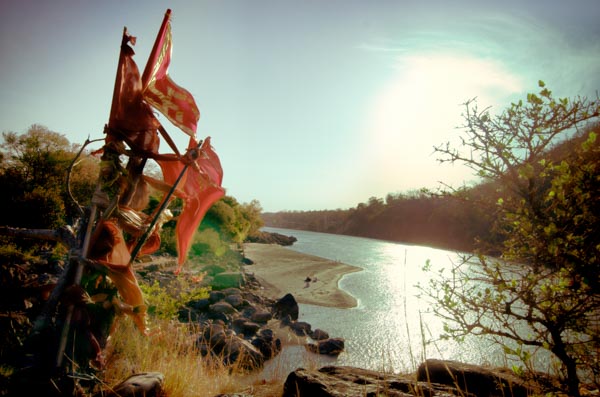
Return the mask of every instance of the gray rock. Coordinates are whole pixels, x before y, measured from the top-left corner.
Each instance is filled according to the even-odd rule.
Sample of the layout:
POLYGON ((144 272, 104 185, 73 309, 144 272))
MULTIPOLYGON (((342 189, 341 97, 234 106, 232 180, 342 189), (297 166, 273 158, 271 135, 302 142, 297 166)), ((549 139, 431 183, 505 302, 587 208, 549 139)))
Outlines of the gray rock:
POLYGON ((211 303, 215 303, 222 300, 225 296, 222 291, 211 291, 209 295, 209 300, 211 303))
POLYGON ((251 343, 236 336, 230 336, 227 340, 221 351, 216 352, 216 356, 223 357, 223 363, 226 365, 236 364, 245 369, 255 369, 259 368, 263 365, 265 360, 263 355, 251 343))
POLYGON ((250 318, 252 322, 261 323, 266 323, 270 320, 272 319, 272 315, 270 312, 266 311, 256 311, 256 312, 252 314, 250 318))
POLYGON ((308 396, 313 397, 353 397, 376 396, 399 397, 415 396, 442 397, 448 397, 454 395, 446 391, 448 387, 438 387, 422 382, 417 382, 407 376, 396 375, 352 367, 342 367, 328 366, 317 370, 308 370, 301 368, 297 369, 289 374, 285 382, 282 397, 308 396))
POLYGON ((220 292, 224 294, 225 297, 232 295, 241 295, 241 290, 238 288, 237 288, 232 287, 221 290, 220 292))
POLYGON ((240 308, 243 304, 243 299, 240 294, 231 294, 233 295, 229 295, 224 298, 224 301, 228 303, 235 308, 240 308))
POLYGON ((315 340, 324 340, 329 338, 329 334, 325 331, 320 329, 316 329, 311 332, 310 337, 315 340))
POLYGON ((305 347, 310 351, 314 353, 334 356, 339 354, 344 350, 345 346, 345 342, 343 338, 329 338, 331 339, 321 340, 314 344, 309 344, 305 347))
POLYGON ((298 304, 292 294, 287 294, 283 297, 274 303, 274 317, 281 319, 289 315, 292 320, 298 320, 299 310, 298 304))
POLYGON ((270 338, 262 336, 260 336, 252 340, 251 344, 257 348, 265 358, 265 359, 269 359, 277 355, 281 351, 282 347, 281 340, 277 339, 273 340, 272 335, 270 338))
POLYGON ((311 326, 308 322, 297 321, 290 324, 289 325, 290 328, 296 335, 301 336, 306 336, 311 334, 311 326))
POLYGON ((457 387, 463 392, 472 394, 478 396, 500 396, 509 395, 515 397, 525 397, 534 393, 526 387, 524 382, 509 371, 505 370, 489 368, 447 360, 429 359, 420 365, 417 371, 417 378, 419 381, 428 382, 457 387))
POLYGON ((210 311, 214 313, 220 313, 229 314, 236 313, 237 311, 232 305, 224 301, 219 301, 209 306, 210 311))
POLYGON ((242 325, 241 329, 241 333, 246 337, 251 337, 257 333, 261 326, 259 324, 252 322, 244 322, 242 325))
POLYGON ((233 331, 220 324, 209 324, 203 328, 197 340, 196 344, 200 352, 204 355, 211 354, 215 357, 220 358, 225 365, 238 365, 242 368, 249 369, 255 369, 261 367, 265 361, 264 357, 258 349, 248 342, 234 334, 233 331))
POLYGON ((121 383, 114 387, 112 389, 108 394, 102 394, 107 397, 134 397, 138 396, 153 397, 160 397, 164 395, 163 387, 164 375, 158 372, 150 372, 137 374, 131 376, 121 383))

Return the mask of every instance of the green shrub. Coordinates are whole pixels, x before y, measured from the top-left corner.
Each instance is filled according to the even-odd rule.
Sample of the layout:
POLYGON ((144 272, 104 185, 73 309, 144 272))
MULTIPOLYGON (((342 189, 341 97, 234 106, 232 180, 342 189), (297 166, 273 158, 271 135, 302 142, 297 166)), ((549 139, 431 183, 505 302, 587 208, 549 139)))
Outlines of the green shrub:
POLYGON ((202 288, 191 288, 185 280, 179 278, 172 282, 168 289, 155 280, 152 284, 142 283, 140 284, 148 309, 147 313, 151 316, 162 319, 172 319, 177 317, 179 309, 192 300, 206 298, 208 297, 209 289, 204 287, 202 288))

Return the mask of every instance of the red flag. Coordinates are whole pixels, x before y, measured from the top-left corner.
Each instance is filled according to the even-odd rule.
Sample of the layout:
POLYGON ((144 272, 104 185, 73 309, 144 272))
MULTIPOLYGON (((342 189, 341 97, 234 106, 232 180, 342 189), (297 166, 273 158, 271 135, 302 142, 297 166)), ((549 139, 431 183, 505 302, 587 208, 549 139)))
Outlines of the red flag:
MULTIPOLYGON (((194 164, 188 167, 185 179, 181 181, 183 193, 174 193, 184 200, 183 210, 179 216, 176 227, 176 233, 178 245, 178 259, 179 271, 187 256, 193 236, 211 205, 223 196, 225 192, 221 186, 223 173, 219 159, 210 144, 210 136, 203 143, 199 151, 199 155, 194 164)), ((172 186, 184 167, 183 163, 170 161, 158 161, 163 173, 164 181, 172 186)), ((190 138, 188 149, 198 147, 194 138, 190 138)))
POLYGON ((128 43, 135 44, 135 37, 131 36, 124 30, 113 96, 113 100, 108 124, 109 130, 108 140, 113 139, 124 140, 135 149, 139 149, 151 152, 157 152, 159 143, 156 130, 160 126, 150 107, 142 99, 142 83, 138 68, 133 58, 134 52, 128 43))
POLYGON ((190 136, 195 136, 197 124, 200 114, 193 97, 188 91, 174 83, 168 75, 168 68, 171 60, 172 44, 170 21, 171 9, 167 11, 145 69, 142 80, 143 84, 143 95, 145 100, 164 115, 173 123, 190 136))
POLYGON ((124 303, 130 306, 127 314, 130 314, 138 328, 142 333, 146 334, 146 314, 147 308, 144 302, 143 295, 136 278, 134 270, 130 264, 130 253, 125 241, 122 230, 114 220, 100 220, 97 225, 91 240, 89 258, 95 260, 107 268, 109 277, 116 287, 124 303))

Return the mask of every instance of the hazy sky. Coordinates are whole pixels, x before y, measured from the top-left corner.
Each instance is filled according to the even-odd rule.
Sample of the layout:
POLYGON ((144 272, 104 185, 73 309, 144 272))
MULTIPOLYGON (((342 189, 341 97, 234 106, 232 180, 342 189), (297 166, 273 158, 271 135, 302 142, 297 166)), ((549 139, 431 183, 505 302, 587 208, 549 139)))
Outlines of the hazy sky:
MULTIPOLYGON (((559 96, 595 96, 600 86, 600 1, 595 0, 483 1, 381 1, 331 0, 299 1, 271 0, 173 1, 3 0, 0 25, 0 131, 25 132, 34 122, 66 135, 71 142, 82 143, 87 137, 100 138, 108 118, 123 26, 138 38, 135 59, 143 70, 166 8, 172 8, 173 52, 170 73, 173 80, 193 94, 201 111, 197 137, 210 136, 224 168, 224 188, 241 202, 258 199, 265 211, 350 208, 371 197, 437 185, 438 180, 456 184, 473 179, 463 168, 438 165, 432 147, 455 138, 461 121, 462 103, 477 96, 480 104, 500 110, 527 92, 535 91, 540 78, 559 96)), ((188 145, 186 135, 159 117, 182 149, 188 145)))

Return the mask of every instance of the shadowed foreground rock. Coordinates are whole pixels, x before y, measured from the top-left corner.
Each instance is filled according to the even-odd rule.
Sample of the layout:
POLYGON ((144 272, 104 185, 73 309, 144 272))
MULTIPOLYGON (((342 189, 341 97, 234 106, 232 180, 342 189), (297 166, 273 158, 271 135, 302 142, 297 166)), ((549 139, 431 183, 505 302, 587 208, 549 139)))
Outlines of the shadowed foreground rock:
POLYGON ((110 392, 105 391, 95 397, 162 397, 166 396, 163 390, 164 374, 157 372, 150 372, 133 375, 113 388, 110 392))
POLYGON ((448 385, 457 385, 462 391, 479 396, 506 396, 523 397, 531 395, 532 391, 525 386, 524 382, 513 374, 507 369, 489 369, 484 367, 452 361, 443 360, 429 359, 420 365, 417 371, 417 379, 420 381, 448 385))
POLYGON ((316 370, 308 370, 301 368, 289 374, 284 384, 283 397, 358 397, 383 395, 388 397, 411 396, 436 396, 440 397, 451 396, 474 396, 481 397, 504 396, 519 396, 532 395, 533 391, 528 389, 513 376, 475 366, 437 360, 429 360, 420 367, 428 369, 431 376, 435 376, 429 381, 425 381, 422 377, 421 368, 418 372, 418 378, 408 375, 396 375, 352 367, 343 367, 329 366, 316 370), (455 377, 443 375, 441 368, 448 374, 448 367, 455 377), (462 387, 456 388, 458 377, 462 377, 462 387), (505 387, 498 387, 499 380, 505 387), (464 389, 468 386, 468 392, 464 389))

